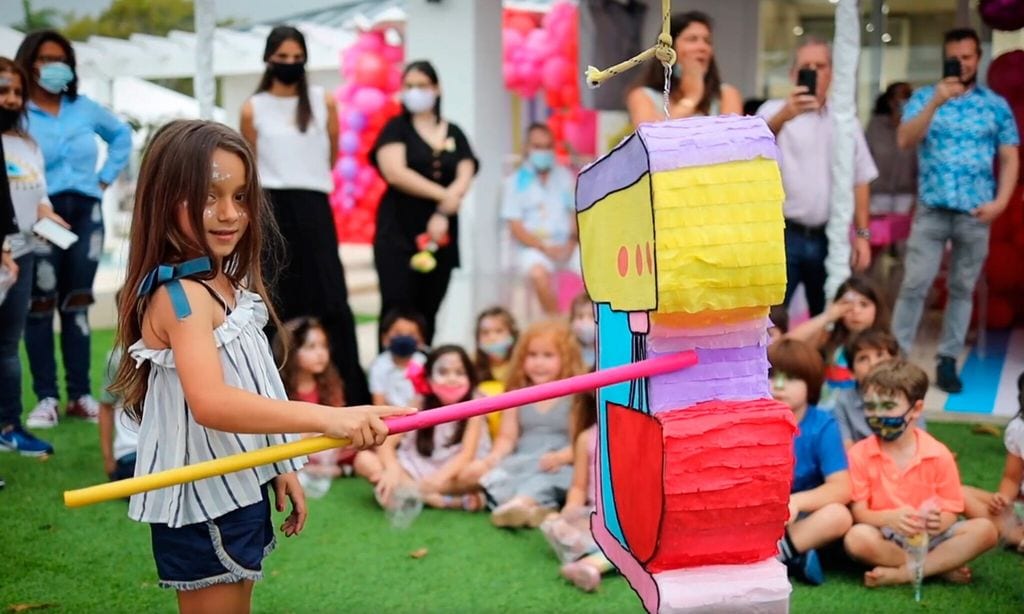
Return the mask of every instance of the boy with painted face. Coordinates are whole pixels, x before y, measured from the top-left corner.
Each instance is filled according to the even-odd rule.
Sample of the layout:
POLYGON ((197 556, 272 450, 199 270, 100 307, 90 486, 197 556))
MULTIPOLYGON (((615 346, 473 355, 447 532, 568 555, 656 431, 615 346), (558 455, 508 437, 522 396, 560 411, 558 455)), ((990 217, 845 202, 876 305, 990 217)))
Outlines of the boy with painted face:
POLYGON ((809 584, 820 585, 825 580, 816 550, 842 537, 853 523, 846 505, 850 498, 850 481, 847 464, 837 425, 829 413, 817 407, 825 371, 824 362, 819 352, 807 343, 794 339, 783 339, 768 347, 772 397, 790 407, 798 424, 798 432, 793 445, 795 459, 789 507, 790 512, 783 538, 779 542, 779 558, 793 574, 809 584))
POLYGON ((927 375, 918 367, 904 360, 890 360, 877 365, 863 382, 865 414, 873 435, 856 444, 848 451, 853 501, 851 508, 855 523, 844 539, 845 550, 853 558, 874 568, 865 573, 864 582, 867 587, 912 583, 913 576, 904 547, 923 533, 927 534, 928 552, 922 569, 925 577, 938 575, 951 582, 966 583, 972 578, 967 563, 996 545, 998 534, 992 522, 984 518, 957 521, 957 517, 964 509, 964 500, 956 462, 948 448, 924 431, 912 425, 923 409, 923 400, 929 384, 927 375))

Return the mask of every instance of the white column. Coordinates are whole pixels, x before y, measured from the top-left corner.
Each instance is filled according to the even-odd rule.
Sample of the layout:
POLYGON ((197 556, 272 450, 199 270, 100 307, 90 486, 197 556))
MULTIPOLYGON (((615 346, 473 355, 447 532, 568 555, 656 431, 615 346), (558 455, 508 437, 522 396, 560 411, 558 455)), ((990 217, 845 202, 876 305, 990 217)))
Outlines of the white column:
POLYGON ((498 215, 502 157, 511 150, 510 96, 504 91, 501 67, 501 3, 496 1, 446 0, 431 3, 424 0, 406 0, 406 57, 408 61, 429 60, 437 68, 442 92, 442 115, 462 128, 480 160, 480 170, 460 210, 460 247, 462 268, 455 271, 438 319, 435 343, 452 342, 472 348, 474 320, 477 313, 497 300, 499 279, 499 224, 498 215))
POLYGON ((199 118, 208 120, 213 118, 213 113, 216 89, 213 66, 213 42, 216 20, 216 12, 213 0, 194 0, 194 17, 196 36, 195 48, 196 58, 196 71, 194 79, 194 87, 195 97, 199 104, 199 118))

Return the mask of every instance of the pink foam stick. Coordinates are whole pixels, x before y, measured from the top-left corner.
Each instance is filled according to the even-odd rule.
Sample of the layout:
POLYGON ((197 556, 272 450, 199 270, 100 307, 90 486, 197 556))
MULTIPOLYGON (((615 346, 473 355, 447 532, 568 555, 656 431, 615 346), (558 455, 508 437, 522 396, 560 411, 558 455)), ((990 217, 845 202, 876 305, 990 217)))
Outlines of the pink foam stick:
MULTIPOLYGON (((400 433, 524 405, 529 403, 556 398, 611 385, 683 369, 696 364, 698 356, 692 351, 672 354, 518 390, 487 398, 477 399, 407 416, 394 417, 386 419, 391 433, 400 433)), ((350 441, 323 436, 316 436, 191 465, 166 470, 146 475, 65 492, 64 497, 67 506, 76 507, 129 496, 143 492, 216 476, 348 445, 350 441)))
POLYGON ((697 364, 697 354, 691 350, 641 361, 512 391, 491 397, 480 398, 410 415, 384 419, 391 433, 401 433, 469 418, 545 400, 566 396, 620 383, 684 369, 697 364))

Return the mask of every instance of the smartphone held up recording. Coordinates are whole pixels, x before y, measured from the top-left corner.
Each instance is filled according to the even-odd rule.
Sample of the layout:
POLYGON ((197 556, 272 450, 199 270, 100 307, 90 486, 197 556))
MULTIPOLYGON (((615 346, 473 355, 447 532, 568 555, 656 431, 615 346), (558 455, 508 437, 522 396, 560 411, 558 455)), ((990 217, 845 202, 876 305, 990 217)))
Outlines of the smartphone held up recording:
POLYGON ((806 87, 808 91, 806 93, 807 95, 816 96, 817 77, 817 71, 814 69, 799 69, 797 76, 797 85, 806 87))
POLYGON ((962 68, 959 59, 955 58, 949 58, 944 61, 943 68, 943 73, 942 75, 943 79, 954 77, 959 79, 961 76, 962 68))

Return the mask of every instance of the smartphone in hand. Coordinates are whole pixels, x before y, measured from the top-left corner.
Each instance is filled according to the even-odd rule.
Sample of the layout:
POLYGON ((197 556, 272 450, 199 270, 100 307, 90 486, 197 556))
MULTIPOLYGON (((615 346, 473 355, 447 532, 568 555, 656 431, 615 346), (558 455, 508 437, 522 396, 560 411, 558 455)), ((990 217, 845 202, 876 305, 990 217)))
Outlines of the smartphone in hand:
POLYGON ((49 218, 40 218, 33 227, 33 231, 39 236, 60 248, 65 250, 78 240, 78 236, 49 218))
POLYGON ((799 69, 797 76, 797 86, 806 86, 808 90, 807 95, 816 96, 817 75, 817 71, 813 69, 799 69))
POLYGON ((960 61, 956 58, 949 58, 944 61, 943 68, 943 79, 953 77, 960 79, 962 69, 960 61))

